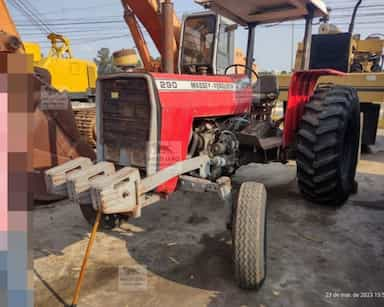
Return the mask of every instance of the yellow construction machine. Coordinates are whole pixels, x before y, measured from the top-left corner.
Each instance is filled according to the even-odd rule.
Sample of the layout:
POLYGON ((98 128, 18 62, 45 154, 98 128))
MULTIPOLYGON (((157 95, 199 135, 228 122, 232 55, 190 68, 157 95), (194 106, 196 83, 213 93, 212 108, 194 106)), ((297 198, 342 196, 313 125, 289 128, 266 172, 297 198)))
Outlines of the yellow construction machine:
POLYGON ((140 63, 139 59, 134 49, 123 49, 113 53, 113 64, 117 67, 123 70, 136 69, 139 67, 139 63, 140 63))
MULTIPOLYGON (((384 41, 381 34, 372 34, 363 39, 362 39, 360 34, 355 34, 352 36, 351 47, 351 51, 349 65, 350 73, 362 73, 381 72, 383 71, 384 41)), ((342 31, 337 26, 327 23, 322 23, 319 28, 319 35, 327 35, 342 34, 342 31)), ((302 66, 303 51, 304 47, 302 42, 300 42, 297 47, 295 66, 294 70, 300 70, 302 66)))
POLYGON ((27 54, 32 55, 33 59, 33 62, 35 66, 41 61, 42 57, 42 51, 40 46, 38 43, 30 42, 23 42, 24 47, 26 55, 27 54))
POLYGON ((51 47, 46 57, 42 56, 41 46, 37 43, 31 42, 23 42, 25 53, 33 56, 33 60, 34 66, 45 70, 49 72, 52 86, 61 91, 66 91, 72 101, 94 101, 96 87, 97 73, 97 67, 94 62, 76 58, 73 55, 70 44, 70 40, 66 37, 62 35, 54 33, 50 33, 47 37, 51 43, 51 47))
POLYGON ((31 42, 23 42, 26 54, 32 55, 35 69, 45 73, 48 77, 50 83, 53 87, 61 92, 66 92, 71 100, 77 126, 82 138, 93 147, 96 145, 96 120, 94 100, 95 100, 97 73, 97 68, 94 62, 73 57, 69 39, 62 35, 54 33, 50 33, 47 37, 51 43, 51 47, 46 57, 42 56, 41 48, 39 44, 31 42))
MULTIPOLYGON (((66 91, 68 94, 71 100, 84 101, 94 100, 95 94, 97 74, 97 68, 95 63, 90 61, 74 58, 72 52, 69 39, 60 34, 52 33, 47 36, 51 43, 51 47, 47 56, 42 58, 38 61, 35 60, 35 66, 45 69, 50 72, 52 86, 61 91, 66 91)), ((34 51, 34 46, 30 44, 26 44, 26 51, 27 53, 31 52, 35 58, 36 51, 34 51)))
MULTIPOLYGON (((337 76, 325 76, 320 78, 319 84, 324 84, 329 83, 350 86, 357 89, 361 104, 360 108, 364 117, 362 143, 364 145, 375 145, 380 113, 380 107, 384 102, 384 76, 383 67, 384 55, 383 51, 384 45, 384 40, 378 35, 370 35, 365 39, 361 39, 360 35, 353 34, 355 19, 357 15, 358 9, 362 1, 361 0, 356 3, 348 32, 343 32, 333 24, 329 24, 327 20, 319 26, 319 33, 312 35, 311 42, 301 42, 298 46, 294 71, 305 69, 313 69, 332 68, 346 73, 346 76, 341 77, 337 76), (304 60, 305 56, 303 51, 306 43, 310 44, 310 53, 306 64, 304 60)), ((288 98, 288 90, 291 79, 291 75, 278 75, 280 93, 279 100, 285 102, 288 98)))

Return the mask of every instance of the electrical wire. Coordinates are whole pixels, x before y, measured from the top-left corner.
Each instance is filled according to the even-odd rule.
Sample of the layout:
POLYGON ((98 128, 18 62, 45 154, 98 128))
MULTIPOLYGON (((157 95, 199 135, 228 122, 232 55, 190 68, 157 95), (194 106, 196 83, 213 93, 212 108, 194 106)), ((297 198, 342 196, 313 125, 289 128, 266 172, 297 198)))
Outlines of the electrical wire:
POLYGON ((33 26, 39 29, 43 33, 48 34, 52 32, 51 30, 40 17, 38 12, 37 11, 28 1, 10 0, 11 5, 17 9, 24 15, 29 19, 33 26))
MULTIPOLYGON (((52 17, 56 15, 57 10, 45 13, 47 18, 43 18, 41 14, 37 9, 33 7, 29 1, 19 0, 8 0, 15 4, 32 23, 17 22, 18 26, 21 30, 23 35, 30 36, 36 36, 40 33, 32 30, 35 28, 39 29, 42 33, 53 32, 50 27, 55 27, 59 33, 69 36, 72 41, 85 44, 89 41, 98 41, 126 37, 133 38, 126 33, 129 33, 121 15, 107 15, 85 18, 68 18, 62 17, 62 13, 57 19, 52 17), (111 31, 115 35, 107 35, 107 31, 111 31), (121 29, 117 30, 117 25, 121 25, 121 29)), ((361 29, 377 29, 377 27, 384 24, 384 18, 377 18, 384 16, 384 11, 379 10, 384 7, 383 2, 377 3, 367 1, 361 8, 356 25, 361 29), (374 12, 370 11, 375 8, 378 9, 374 12)), ((329 3, 334 5, 333 11, 342 12, 353 8, 355 4, 350 1, 329 1, 329 3)), ((350 16, 345 14, 335 14, 331 16, 331 21, 338 26, 348 25, 350 16)), ((102 7, 113 6, 110 4, 103 5, 101 4, 92 6, 77 8, 64 8, 63 11, 76 10, 88 10, 99 9, 102 7)), ((273 26, 278 27, 303 27, 305 24, 289 22, 285 22, 273 25, 265 25, 269 27, 273 26)), ((150 36, 141 24, 139 29, 144 32, 145 37, 150 39, 150 36)))

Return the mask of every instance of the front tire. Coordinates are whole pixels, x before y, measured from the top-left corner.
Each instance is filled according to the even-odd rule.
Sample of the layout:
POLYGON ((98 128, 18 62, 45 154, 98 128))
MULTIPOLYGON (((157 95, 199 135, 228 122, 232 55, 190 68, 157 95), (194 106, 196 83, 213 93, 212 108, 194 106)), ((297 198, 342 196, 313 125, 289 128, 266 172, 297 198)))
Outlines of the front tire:
POLYGON ((358 160, 360 133, 360 103, 356 92, 353 88, 338 86, 322 86, 316 90, 309 103, 305 106, 305 110, 297 137, 297 175, 299 188, 305 198, 315 203, 335 205, 342 205, 356 189, 355 177, 358 160))
POLYGON ((234 212, 233 225, 232 229, 233 233, 234 264, 235 270, 235 276, 240 288, 247 289, 258 289, 262 284, 266 275, 266 205, 267 196, 266 190, 263 184, 252 182, 246 182, 241 185, 236 206, 234 212))

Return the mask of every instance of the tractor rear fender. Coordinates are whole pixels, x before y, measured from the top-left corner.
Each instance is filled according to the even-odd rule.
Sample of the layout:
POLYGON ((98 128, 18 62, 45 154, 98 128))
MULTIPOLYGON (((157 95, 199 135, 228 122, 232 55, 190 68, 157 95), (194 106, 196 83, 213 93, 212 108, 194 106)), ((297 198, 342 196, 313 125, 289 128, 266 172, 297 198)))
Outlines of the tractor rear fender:
POLYGON ((288 100, 284 123, 283 142, 283 148, 287 148, 294 141, 294 137, 298 129, 300 121, 303 115, 305 105, 313 94, 319 78, 326 75, 345 76, 345 73, 331 69, 319 69, 317 70, 296 71, 292 77, 289 89, 288 100))

